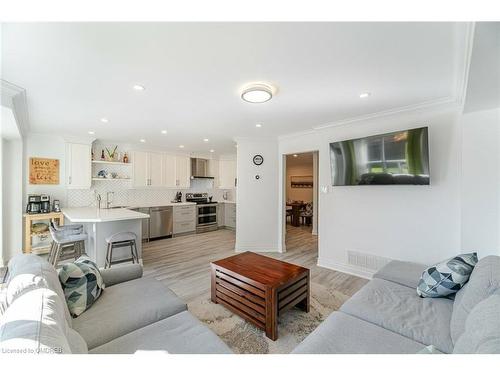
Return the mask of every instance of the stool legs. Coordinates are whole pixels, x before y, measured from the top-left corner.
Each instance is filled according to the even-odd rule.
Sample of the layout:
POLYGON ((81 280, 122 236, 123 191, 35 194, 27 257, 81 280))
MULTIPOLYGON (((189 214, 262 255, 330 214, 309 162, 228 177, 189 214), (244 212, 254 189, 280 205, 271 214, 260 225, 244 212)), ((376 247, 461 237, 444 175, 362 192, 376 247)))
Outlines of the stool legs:
POLYGON ((138 252, 136 242, 134 239, 129 241, 113 242, 108 243, 106 256, 105 263, 105 268, 110 268, 114 264, 132 261, 132 263, 139 263, 138 252), (126 247, 128 246, 130 247, 130 252, 131 256, 130 258, 113 261, 113 248, 126 247))

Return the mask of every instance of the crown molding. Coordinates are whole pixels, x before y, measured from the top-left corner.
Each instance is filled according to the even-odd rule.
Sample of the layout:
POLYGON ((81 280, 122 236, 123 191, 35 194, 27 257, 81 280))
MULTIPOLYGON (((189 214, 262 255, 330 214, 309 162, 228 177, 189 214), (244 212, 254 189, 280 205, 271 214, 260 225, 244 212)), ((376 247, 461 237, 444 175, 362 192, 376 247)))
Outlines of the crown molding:
POLYGON ((459 47, 457 60, 458 64, 457 68, 456 87, 456 99, 459 106, 462 111, 465 104, 470 68, 472 56, 472 52, 474 43, 475 27, 475 22, 468 22, 466 26, 463 44, 463 48, 461 52, 459 47))
POLYGON ((23 88, 0 78, 1 104, 12 109, 19 131, 22 137, 27 136, 30 128, 29 123, 29 119, 26 95, 26 90, 23 88))

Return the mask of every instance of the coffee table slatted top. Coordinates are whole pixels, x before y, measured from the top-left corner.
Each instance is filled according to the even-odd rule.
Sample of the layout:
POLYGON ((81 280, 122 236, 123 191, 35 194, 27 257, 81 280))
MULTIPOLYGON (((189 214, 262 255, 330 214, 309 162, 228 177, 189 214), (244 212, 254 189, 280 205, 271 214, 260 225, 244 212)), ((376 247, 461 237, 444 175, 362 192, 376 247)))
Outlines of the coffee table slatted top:
POLYGON ((263 288, 271 286, 276 287, 286 283, 290 280, 298 277, 309 270, 303 267, 271 258, 251 252, 245 252, 212 263, 221 268, 222 268, 230 274, 236 274, 240 279, 244 277, 258 284, 263 288))

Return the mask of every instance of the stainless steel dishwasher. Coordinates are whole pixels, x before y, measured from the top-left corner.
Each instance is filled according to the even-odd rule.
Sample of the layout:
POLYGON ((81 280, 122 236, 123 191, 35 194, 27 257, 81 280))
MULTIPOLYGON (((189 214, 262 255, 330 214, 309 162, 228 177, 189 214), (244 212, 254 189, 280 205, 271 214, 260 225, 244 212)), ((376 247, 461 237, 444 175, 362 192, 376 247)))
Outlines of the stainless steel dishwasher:
MULTIPOLYGON (((142 219, 142 240, 145 241, 149 241, 150 236, 149 231, 150 224, 150 220, 151 219, 147 218, 146 219, 142 219)), ((149 207, 147 208, 138 208, 132 210, 136 211, 141 213, 150 214, 150 209, 149 207)))
POLYGON ((153 239, 161 237, 171 236, 173 233, 173 210, 172 206, 164 206, 162 207, 151 207, 149 212, 150 218, 149 239, 153 239))

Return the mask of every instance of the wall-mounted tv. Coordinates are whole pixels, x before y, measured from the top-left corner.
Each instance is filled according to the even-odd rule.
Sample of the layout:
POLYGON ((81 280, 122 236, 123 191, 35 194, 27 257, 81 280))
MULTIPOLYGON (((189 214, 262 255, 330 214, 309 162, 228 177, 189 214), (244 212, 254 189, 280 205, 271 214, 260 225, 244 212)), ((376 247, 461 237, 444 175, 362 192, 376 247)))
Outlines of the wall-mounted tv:
POLYGON ((358 185, 430 185, 428 133, 427 127, 413 129, 330 143, 330 159, 332 182, 333 186, 358 185))

